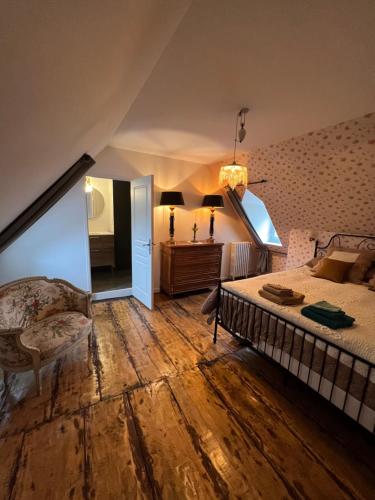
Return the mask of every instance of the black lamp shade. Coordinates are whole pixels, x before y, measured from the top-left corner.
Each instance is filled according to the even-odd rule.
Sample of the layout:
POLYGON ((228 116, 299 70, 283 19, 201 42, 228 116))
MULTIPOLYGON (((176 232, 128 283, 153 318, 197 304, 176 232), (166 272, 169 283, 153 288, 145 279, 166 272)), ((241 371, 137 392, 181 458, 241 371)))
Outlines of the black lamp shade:
POLYGON ((183 197, 182 192, 169 191, 167 192, 162 192, 161 194, 160 205, 173 206, 185 205, 184 201, 183 197))
POLYGON ((220 208, 224 207, 224 203, 223 196, 221 195, 205 195, 203 199, 202 206, 205 207, 209 207, 220 208))

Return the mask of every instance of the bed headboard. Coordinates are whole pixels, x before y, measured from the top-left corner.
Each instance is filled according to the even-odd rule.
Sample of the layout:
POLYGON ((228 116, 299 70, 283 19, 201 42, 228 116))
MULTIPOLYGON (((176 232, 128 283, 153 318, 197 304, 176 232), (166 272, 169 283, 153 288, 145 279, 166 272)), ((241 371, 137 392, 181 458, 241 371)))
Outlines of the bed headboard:
POLYGON ((329 247, 333 246, 338 247, 343 247, 355 249, 371 250, 375 251, 375 236, 369 235, 358 235, 343 233, 336 233, 330 237, 328 243, 324 245, 317 240, 315 247, 315 257, 324 257, 329 247))

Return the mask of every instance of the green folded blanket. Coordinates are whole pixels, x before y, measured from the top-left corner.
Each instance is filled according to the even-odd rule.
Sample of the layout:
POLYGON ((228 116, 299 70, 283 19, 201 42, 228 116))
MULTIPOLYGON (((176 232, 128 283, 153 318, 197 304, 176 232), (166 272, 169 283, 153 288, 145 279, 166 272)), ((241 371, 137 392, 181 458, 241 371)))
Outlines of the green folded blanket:
POLYGON ((315 308, 316 308, 320 309, 324 311, 335 312, 342 312, 342 310, 341 308, 330 303, 326 301, 322 300, 323 301, 319 301, 311 305, 312 306, 315 308))
POLYGON ((319 313, 316 308, 314 308, 311 306, 307 306, 301 309, 301 314, 306 317, 318 323, 328 327, 332 329, 338 329, 342 328, 351 327, 355 319, 345 314, 335 317, 329 317, 325 315, 319 313))
POLYGON ((340 308, 325 301, 320 301, 309 306, 311 310, 315 311, 316 313, 325 317, 329 319, 341 319, 346 316, 345 311, 344 311, 340 308))
POLYGON ((329 319, 338 319, 342 318, 346 316, 346 313, 343 311, 333 312, 324 310, 314 307, 314 305, 309 305, 310 309, 320 315, 325 317, 329 319))

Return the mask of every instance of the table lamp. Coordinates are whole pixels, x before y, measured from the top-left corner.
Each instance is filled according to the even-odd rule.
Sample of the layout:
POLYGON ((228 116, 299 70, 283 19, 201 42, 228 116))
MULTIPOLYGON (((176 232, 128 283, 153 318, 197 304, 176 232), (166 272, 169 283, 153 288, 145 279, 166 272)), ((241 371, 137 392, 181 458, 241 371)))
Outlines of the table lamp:
POLYGON ((182 193, 182 192, 170 191, 161 193, 160 206, 169 206, 170 210, 169 225, 169 233, 170 237, 169 242, 174 244, 174 210, 175 206, 181 206, 185 204, 182 193))
POLYGON ((210 227, 209 232, 210 236, 209 241, 213 242, 214 240, 214 226, 215 212, 215 208, 220 208, 224 207, 224 203, 223 196, 221 195, 205 195, 203 199, 202 206, 202 207, 206 207, 210 208, 210 227))

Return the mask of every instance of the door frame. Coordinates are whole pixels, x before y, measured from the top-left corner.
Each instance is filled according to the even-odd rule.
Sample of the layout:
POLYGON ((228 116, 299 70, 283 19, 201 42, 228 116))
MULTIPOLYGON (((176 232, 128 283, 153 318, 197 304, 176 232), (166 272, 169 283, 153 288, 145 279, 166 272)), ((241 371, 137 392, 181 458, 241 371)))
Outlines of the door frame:
MULTIPOLYGON (((150 290, 150 298, 147 292, 144 294, 146 298, 139 298, 140 293, 144 293, 140 288, 134 287, 134 282, 132 279, 133 291, 133 296, 136 298, 151 310, 154 308, 154 296, 155 292, 154 285, 154 219, 154 177, 153 173, 148 175, 139 177, 131 181, 132 229, 132 236, 131 240, 132 244, 132 277, 134 266, 136 261, 135 258, 137 254, 135 248, 139 249, 142 247, 148 246, 148 253, 149 277, 148 283, 150 290), (148 244, 143 244, 137 247, 133 238, 133 234, 135 211, 133 210, 134 192, 135 194, 134 187, 139 188, 146 188, 147 193, 150 192, 150 198, 146 204, 151 210, 151 217, 149 221, 146 216, 148 226, 146 232, 149 232, 148 244), (134 186, 134 184, 140 182, 139 185, 134 186), (148 178, 147 182, 142 180, 148 178)), ((144 255, 138 252, 139 257, 144 258, 144 255)))
MULTIPOLYGON (((90 288, 89 291, 91 295, 93 302, 128 297, 133 295, 133 291, 132 287, 111 290, 107 290, 99 292, 93 292, 92 289, 91 263, 90 252, 88 214, 86 200, 86 194, 84 190, 86 176, 90 177, 128 182, 137 178, 146 177, 154 174, 140 175, 132 179, 125 177, 117 176, 95 175, 86 175, 84 176, 82 185, 86 208, 85 219, 84 223, 87 237, 87 260, 88 280, 90 288)), ((155 188, 153 184, 152 197, 152 218, 151 222, 152 232, 152 240, 154 237, 154 194, 155 188)), ((154 284, 154 268, 152 271, 152 282, 153 294, 155 293, 154 284)), ((152 257, 153 265, 154 267, 154 254, 152 257)))

